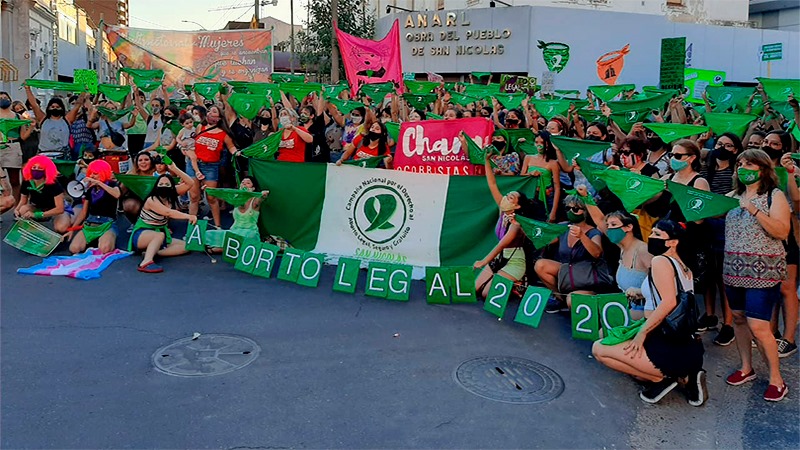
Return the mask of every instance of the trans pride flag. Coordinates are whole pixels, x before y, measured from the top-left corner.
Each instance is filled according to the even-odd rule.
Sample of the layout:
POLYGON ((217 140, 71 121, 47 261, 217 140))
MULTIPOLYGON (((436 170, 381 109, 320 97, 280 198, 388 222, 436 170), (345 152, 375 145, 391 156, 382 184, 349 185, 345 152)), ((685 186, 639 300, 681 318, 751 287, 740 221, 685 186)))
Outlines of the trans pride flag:
POLYGON ((112 252, 104 254, 98 249, 93 248, 85 251, 84 253, 70 256, 53 256, 45 258, 42 263, 31 267, 18 269, 17 273, 24 274, 54 276, 65 276, 78 279, 85 280, 100 278, 100 273, 116 260, 130 256, 131 253, 116 249, 112 252))

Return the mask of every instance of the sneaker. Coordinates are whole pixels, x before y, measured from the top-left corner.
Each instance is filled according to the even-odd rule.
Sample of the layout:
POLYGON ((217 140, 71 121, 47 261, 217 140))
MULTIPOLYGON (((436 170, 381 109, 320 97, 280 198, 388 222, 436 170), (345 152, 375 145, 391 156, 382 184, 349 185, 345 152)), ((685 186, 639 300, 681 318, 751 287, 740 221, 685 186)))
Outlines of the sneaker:
POLYGON ((690 374, 686 386, 686 394, 688 403, 692 406, 698 407, 703 405, 708 398, 708 394, 706 380, 706 371, 702 369, 695 373, 690 374))
POLYGON ((550 297, 546 305, 545 312, 549 314, 553 314, 561 312, 566 312, 570 310, 565 302, 554 297, 550 297))
POLYGON ((745 374, 740 370, 736 371, 727 377, 726 382, 730 385, 734 386, 738 386, 754 380, 756 379, 756 375, 752 368, 749 374, 745 374))
POLYGON ((776 402, 782 400, 786 396, 788 392, 788 388, 784 382, 784 386, 780 388, 777 386, 770 384, 765 392, 764 396, 764 400, 769 401, 776 402))
POLYGON ((718 319, 715 315, 710 316, 703 314, 698 320, 698 326, 697 331, 700 332, 707 331, 711 329, 716 329, 718 323, 718 319))
POLYGON ((788 357, 796 353, 798 349, 796 344, 792 343, 787 340, 782 338, 783 339, 778 340, 778 354, 780 358, 788 357))
POLYGON ((644 402, 652 404, 657 403, 672 390, 678 385, 676 379, 670 377, 666 377, 661 381, 653 384, 648 388, 640 392, 640 397, 644 402))
POLYGON ((735 336, 733 327, 729 325, 723 325, 720 330, 716 337, 714 338, 713 343, 717 345, 723 346, 727 346, 735 341, 735 336))
POLYGON ((781 336, 780 332, 777 331, 773 333, 773 335, 776 340, 776 342, 780 341, 782 338, 782 334, 781 336))

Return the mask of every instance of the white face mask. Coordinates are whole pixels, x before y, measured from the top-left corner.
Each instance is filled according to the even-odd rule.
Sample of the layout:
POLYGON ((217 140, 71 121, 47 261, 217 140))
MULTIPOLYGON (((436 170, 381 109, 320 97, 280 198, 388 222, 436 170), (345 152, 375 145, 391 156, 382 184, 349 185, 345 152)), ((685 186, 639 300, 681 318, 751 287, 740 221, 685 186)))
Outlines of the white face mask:
POLYGON ((351 119, 354 124, 359 124, 361 123, 363 118, 360 116, 351 116, 351 119))
POLYGON ((281 125, 285 128, 291 125, 291 119, 289 116, 283 115, 285 116, 281 116, 279 120, 281 125))

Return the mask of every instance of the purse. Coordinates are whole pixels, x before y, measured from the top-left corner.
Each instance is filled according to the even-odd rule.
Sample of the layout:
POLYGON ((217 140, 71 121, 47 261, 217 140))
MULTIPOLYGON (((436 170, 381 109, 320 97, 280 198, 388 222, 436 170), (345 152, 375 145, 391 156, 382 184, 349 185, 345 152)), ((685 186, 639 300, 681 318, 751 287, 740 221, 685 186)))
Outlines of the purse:
MULTIPOLYGON (((678 268, 670 257, 669 259, 675 271, 677 295, 677 303, 674 309, 664 318, 659 327, 664 336, 671 339, 685 338, 692 335, 697 329, 698 311, 694 293, 685 291, 679 281, 678 268)), ((652 293, 658 292, 654 284, 652 277, 652 267, 651 269, 648 278, 652 293)), ((660 292, 658 296, 660 299, 660 292)))
POLYGON ((571 262, 575 251, 575 247, 571 248, 570 262, 562 264, 559 269, 557 280, 557 284, 559 293, 565 294, 580 290, 584 290, 594 292, 607 292, 614 286, 615 282, 604 259, 600 258, 590 261, 582 261, 575 263, 571 262))
POLYGON ((509 258, 504 257, 502 250, 492 261, 490 261, 488 265, 491 271, 495 273, 499 272, 508 262, 514 255, 517 250, 516 247, 509 258))

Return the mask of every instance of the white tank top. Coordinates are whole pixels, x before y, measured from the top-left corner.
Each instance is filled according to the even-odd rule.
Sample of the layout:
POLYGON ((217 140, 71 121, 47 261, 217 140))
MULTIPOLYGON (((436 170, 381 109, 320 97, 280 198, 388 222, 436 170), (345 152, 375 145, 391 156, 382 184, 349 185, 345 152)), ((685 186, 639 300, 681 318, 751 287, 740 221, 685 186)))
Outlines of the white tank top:
MULTIPOLYGON (((653 293, 650 286, 649 274, 643 282, 641 288, 642 294, 645 299, 644 310, 647 311, 652 311, 656 309, 657 303, 662 302, 658 292, 653 293)), ((693 284, 693 278, 688 277, 687 273, 680 269, 681 265, 678 261, 671 257, 668 257, 677 269, 678 277, 680 279, 682 288, 686 292, 693 292, 694 285, 693 284)))

